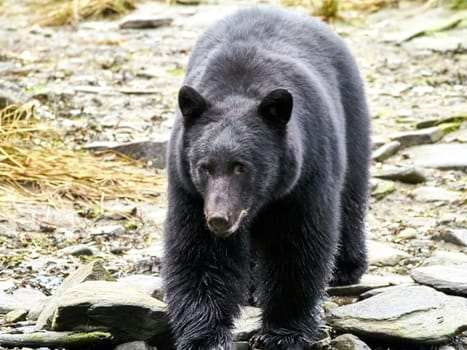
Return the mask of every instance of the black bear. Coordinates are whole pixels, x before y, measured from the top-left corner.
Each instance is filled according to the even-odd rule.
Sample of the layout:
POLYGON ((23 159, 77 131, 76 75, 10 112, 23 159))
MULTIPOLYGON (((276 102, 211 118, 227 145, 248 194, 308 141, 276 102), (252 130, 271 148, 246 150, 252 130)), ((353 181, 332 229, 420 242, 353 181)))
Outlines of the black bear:
POLYGON ((355 62, 345 45, 326 25, 315 19, 272 7, 255 7, 241 10, 215 24, 202 35, 195 46, 188 63, 184 85, 179 92, 177 114, 169 145, 168 160, 168 213, 164 235, 165 257, 163 272, 168 309, 178 350, 229 350, 233 348, 231 331, 234 320, 247 297, 251 258, 256 258, 255 272, 258 305, 262 308, 262 327, 250 342, 254 348, 272 350, 303 350, 316 339, 320 324, 320 301, 328 283, 336 285, 357 282, 366 268, 366 253, 364 237, 370 145, 369 136, 369 119, 362 82, 355 62))

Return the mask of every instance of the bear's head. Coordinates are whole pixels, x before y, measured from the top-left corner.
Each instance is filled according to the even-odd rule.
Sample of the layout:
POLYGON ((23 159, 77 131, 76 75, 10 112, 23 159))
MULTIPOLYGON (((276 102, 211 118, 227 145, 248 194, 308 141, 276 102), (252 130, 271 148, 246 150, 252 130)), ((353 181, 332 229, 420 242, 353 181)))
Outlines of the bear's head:
POLYGON ((220 101, 209 101, 192 87, 184 86, 179 91, 179 108, 184 120, 183 146, 191 180, 204 201, 204 213, 207 225, 215 235, 225 238, 234 233, 274 197, 283 181, 283 169, 287 155, 287 125, 291 117, 293 102, 292 96, 286 89, 275 89, 259 99, 249 98, 232 95, 220 101))

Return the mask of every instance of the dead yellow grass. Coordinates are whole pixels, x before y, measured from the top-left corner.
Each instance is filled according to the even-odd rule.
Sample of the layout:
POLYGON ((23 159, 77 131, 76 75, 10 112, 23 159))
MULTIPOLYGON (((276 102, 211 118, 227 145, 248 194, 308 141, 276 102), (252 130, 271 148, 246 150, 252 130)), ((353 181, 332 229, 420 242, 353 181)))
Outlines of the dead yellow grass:
POLYGON ((0 112, 0 203, 12 200, 26 202, 46 202, 55 206, 64 200, 79 201, 90 203, 100 203, 104 200, 121 199, 126 199, 138 201, 153 200, 157 195, 165 190, 166 182, 164 176, 152 174, 144 169, 141 163, 120 155, 109 152, 103 152, 95 154, 78 150, 71 150, 65 147, 58 133, 51 125, 35 122, 33 118, 34 108, 30 105, 24 106, 9 106, 0 112))
POLYGON ((135 7, 135 0, 38 0, 31 0, 27 2, 31 10, 38 13, 38 18, 35 22, 42 26, 52 26, 73 25, 83 20, 92 19, 96 19, 106 17, 113 17, 122 15, 134 9, 135 7))

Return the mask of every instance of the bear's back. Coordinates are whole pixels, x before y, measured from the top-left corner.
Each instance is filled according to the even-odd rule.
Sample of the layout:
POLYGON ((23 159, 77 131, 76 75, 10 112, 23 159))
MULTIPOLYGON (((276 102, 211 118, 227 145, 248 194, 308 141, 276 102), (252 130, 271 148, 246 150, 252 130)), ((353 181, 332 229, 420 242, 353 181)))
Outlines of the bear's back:
POLYGON ((187 67, 187 72, 198 69, 209 60, 209 56, 215 51, 228 51, 237 46, 249 47, 253 49, 294 58, 310 67, 315 67, 319 70, 328 70, 322 65, 330 65, 335 66, 336 60, 352 61, 347 49, 343 43, 332 31, 327 25, 312 17, 301 16, 292 12, 269 6, 258 6, 240 10, 211 26, 199 39, 194 49, 187 67))

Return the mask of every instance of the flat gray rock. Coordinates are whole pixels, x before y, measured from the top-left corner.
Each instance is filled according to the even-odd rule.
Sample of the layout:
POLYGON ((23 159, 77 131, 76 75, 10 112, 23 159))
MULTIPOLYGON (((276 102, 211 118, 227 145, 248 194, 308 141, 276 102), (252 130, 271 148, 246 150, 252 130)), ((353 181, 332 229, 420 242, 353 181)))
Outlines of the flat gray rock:
POLYGON ((425 128, 427 129, 416 130, 398 133, 391 136, 391 140, 400 142, 400 147, 404 148, 417 145, 429 144, 434 143, 440 140, 444 135, 443 128, 437 127, 425 128))
POLYGON ((346 332, 361 336, 383 339, 431 344, 439 344, 448 343, 452 338, 467 326, 467 298, 448 296, 429 287, 423 286, 407 286, 405 287, 395 287, 367 299, 331 310, 331 323, 338 332, 346 332))
POLYGON ((331 345, 331 346, 333 350, 371 350, 369 346, 362 341, 356 336, 351 334, 343 334, 339 336, 332 340, 331 345))
POLYGON ((447 242, 462 246, 467 247, 467 229, 452 229, 454 230, 450 230, 442 232, 441 235, 442 239, 446 241, 447 242))
POLYGON ((438 33, 434 36, 432 35, 419 37, 408 43, 403 46, 409 50, 428 50, 445 54, 451 52, 455 52, 463 48, 467 47, 467 40, 459 37, 449 36, 449 34, 443 33, 438 33))
POLYGON ((36 305, 45 303, 47 301, 47 297, 43 293, 39 291, 27 288, 21 288, 16 290, 11 294, 9 294, 3 291, 0 291, 0 313, 7 313, 11 311, 20 309, 24 309, 28 310, 34 308, 36 305))
POLYGON ((429 258, 422 262, 422 266, 431 266, 435 265, 450 266, 463 265, 463 264, 467 265, 467 254, 463 253, 456 252, 442 251, 435 251, 429 258))
POLYGON ((395 185, 393 181, 388 180, 376 179, 372 179, 371 182, 371 196, 377 198, 377 199, 381 199, 385 197, 389 194, 395 191, 395 185))
POLYGON ((130 287, 123 283, 102 281, 87 281, 65 291, 57 301, 51 328, 55 331, 78 330, 88 329, 93 326, 102 327, 115 331, 122 332, 137 340, 145 340, 156 335, 168 332, 169 326, 165 311, 166 306, 163 302, 151 297, 147 294, 130 287))
POLYGON ((382 276, 380 275, 364 274, 361 279, 360 283, 351 285, 343 286, 329 287, 327 290, 327 294, 331 296, 358 296, 367 291, 374 289, 391 286, 398 285, 402 285, 413 284, 413 280, 408 276, 392 274, 382 276))
POLYGON ((405 183, 413 184, 417 184, 422 183, 427 181, 426 173, 425 173, 424 169, 412 167, 402 167, 398 168, 393 168, 382 171, 372 175, 374 177, 387 180, 399 181, 405 183))
POLYGON ((170 25, 174 20, 171 18, 158 18, 160 17, 155 18, 144 16, 146 17, 137 17, 134 15, 123 19, 119 26, 120 29, 152 29, 170 25))
POLYGON ((431 168, 462 170, 467 169, 467 144, 453 143, 446 144, 426 145, 414 147, 404 150, 404 155, 406 155, 415 166, 431 168))
POLYGON ((411 193, 415 200, 422 202, 449 202, 453 201, 460 200, 462 197, 461 193, 456 192, 439 187, 429 186, 424 186, 414 189, 411 193))
POLYGON ((368 254, 369 265, 384 266, 393 266, 397 264, 402 260, 410 257, 409 254, 401 250, 393 248, 387 244, 371 240, 367 240, 368 254))
POLYGON ((141 291, 147 293, 147 294, 160 300, 163 300, 162 286, 163 284, 162 278, 156 276, 137 274, 139 275, 132 275, 120 278, 117 282, 123 283, 133 288, 141 291))
POLYGON ((393 155, 397 153, 397 152, 400 148, 401 145, 399 141, 393 141, 383 145, 374 151, 371 158, 378 162, 382 162, 387 159, 393 155))
POLYGON ((467 296, 467 265, 459 265, 457 266, 429 266, 417 268, 411 271, 411 276, 417 283, 428 285, 446 293, 464 296, 467 296))
POLYGON ((452 116, 450 117, 443 117, 436 119, 425 120, 420 122, 416 123, 416 127, 417 129, 421 129, 435 126, 446 123, 457 123, 465 121, 467 121, 467 116, 452 116))
MULTIPOLYGON (((359 298, 361 300, 369 298, 385 292, 401 288, 404 288, 408 285, 392 285, 394 286, 390 286, 372 289, 365 292, 360 295, 359 298)), ((415 285, 415 283, 408 275, 407 277, 412 281, 411 285, 415 285)))

